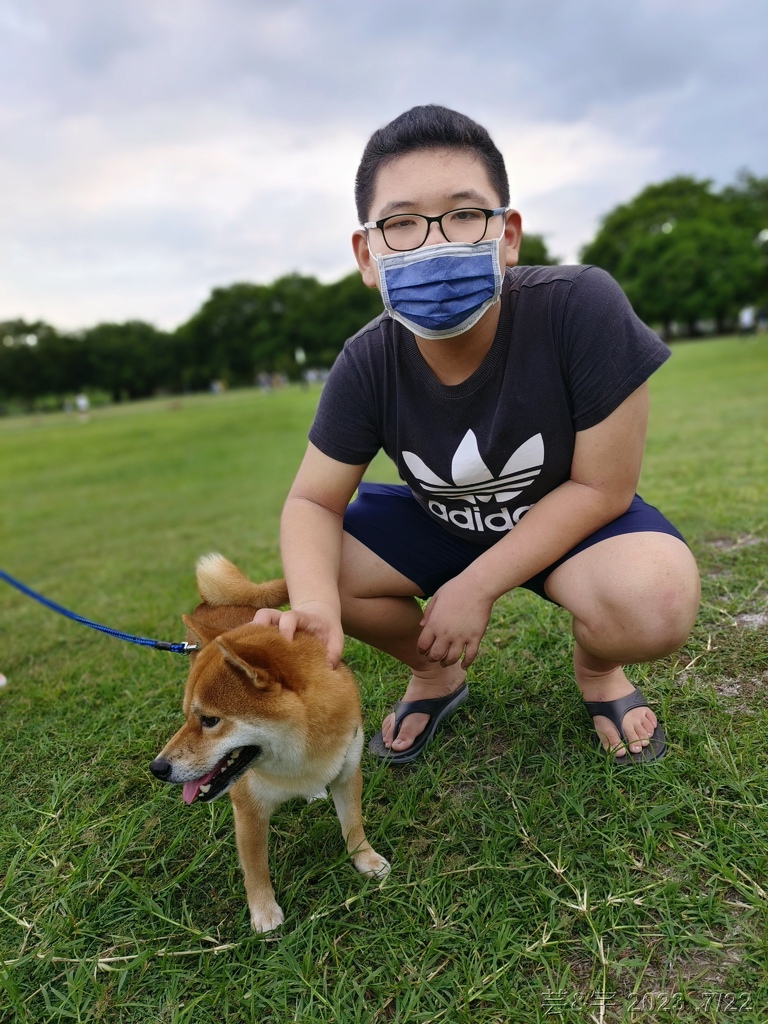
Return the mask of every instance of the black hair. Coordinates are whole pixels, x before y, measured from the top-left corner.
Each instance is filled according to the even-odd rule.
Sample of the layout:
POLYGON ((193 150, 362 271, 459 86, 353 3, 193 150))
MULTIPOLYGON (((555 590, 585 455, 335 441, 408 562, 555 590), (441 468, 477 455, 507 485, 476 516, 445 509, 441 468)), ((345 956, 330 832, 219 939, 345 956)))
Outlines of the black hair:
POLYGON ((507 206, 509 202, 509 184, 503 156, 493 142, 487 130, 465 115, 442 106, 432 104, 413 107, 374 133, 368 141, 359 165, 355 182, 355 198, 358 216, 361 224, 368 220, 378 169, 398 156, 424 149, 445 148, 470 150, 483 162, 491 182, 498 193, 501 206, 507 206))

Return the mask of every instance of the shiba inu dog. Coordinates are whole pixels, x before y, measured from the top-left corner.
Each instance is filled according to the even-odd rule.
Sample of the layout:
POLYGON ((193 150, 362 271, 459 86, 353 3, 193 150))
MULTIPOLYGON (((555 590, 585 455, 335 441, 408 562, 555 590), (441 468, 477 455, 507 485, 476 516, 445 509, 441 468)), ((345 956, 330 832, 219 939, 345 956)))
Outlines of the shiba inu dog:
POLYGON ((256 608, 277 608, 289 599, 282 579, 255 585, 221 555, 211 554, 198 560, 196 579, 202 602, 191 616, 183 616, 188 640, 199 648, 193 653, 182 705, 187 720, 148 767, 159 780, 181 785, 185 803, 208 802, 228 792, 233 806, 237 847, 245 882, 252 928, 267 933, 285 920, 270 881, 267 854, 268 824, 272 812, 285 801, 298 796, 313 800, 329 786, 353 865, 362 875, 383 878, 390 866, 367 842, 362 825, 360 757, 364 738, 357 686, 347 667, 329 668, 323 643, 310 634, 300 633, 289 643, 275 628, 251 623, 256 608))

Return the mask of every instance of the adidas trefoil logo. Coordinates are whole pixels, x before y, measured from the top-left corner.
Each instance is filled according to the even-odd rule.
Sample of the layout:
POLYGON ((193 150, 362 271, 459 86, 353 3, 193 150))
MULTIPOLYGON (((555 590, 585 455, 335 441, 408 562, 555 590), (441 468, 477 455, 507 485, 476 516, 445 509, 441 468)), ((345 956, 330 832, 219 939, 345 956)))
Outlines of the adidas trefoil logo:
POLYGON ((503 468, 499 478, 495 479, 480 455, 475 434, 470 428, 460 443, 453 457, 451 469, 452 483, 444 481, 433 472, 419 456, 412 452, 403 451, 402 455, 406 464, 428 494, 451 501, 487 502, 494 498, 500 503, 513 500, 540 474, 544 460, 544 447, 542 434, 536 434, 516 449, 503 468))

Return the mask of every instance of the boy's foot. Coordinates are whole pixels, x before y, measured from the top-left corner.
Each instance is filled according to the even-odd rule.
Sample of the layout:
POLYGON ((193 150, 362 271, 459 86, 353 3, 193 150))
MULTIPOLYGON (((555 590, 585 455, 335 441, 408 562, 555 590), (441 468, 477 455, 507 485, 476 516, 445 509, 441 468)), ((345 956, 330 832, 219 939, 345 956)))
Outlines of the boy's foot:
MULTIPOLYGON (((596 711, 594 704, 601 702, 612 702, 636 693, 636 687, 627 679, 621 666, 616 666, 605 672, 584 671, 584 665, 577 665, 577 680, 584 702, 590 704, 589 712, 593 717, 593 724, 602 748, 613 753, 619 763, 628 763, 630 759, 626 754, 641 754, 650 745, 658 724, 656 714, 645 705, 631 708, 620 718, 623 737, 612 720, 596 711)), ((385 757, 387 752, 396 755, 406 752, 430 726, 435 716, 415 711, 405 714, 395 737, 395 712, 391 713, 383 721, 381 731, 371 741, 374 753, 385 757)), ((433 675, 412 676, 400 704, 446 697, 463 687, 466 673, 460 669, 455 673, 455 666, 450 669, 437 669, 433 675)), ((441 708, 434 707, 439 721, 446 717, 441 708)), ((454 710, 449 701, 448 715, 454 710)))
POLYGON ((396 704, 394 710, 394 734, 396 739, 401 725, 406 718, 411 715, 424 713, 428 719, 428 723, 423 730, 412 742, 406 750, 399 752, 385 746, 381 731, 371 738, 368 748, 373 754, 394 764, 405 764, 417 758, 431 741, 441 723, 453 714, 466 701, 468 694, 465 682, 457 690, 444 696, 417 701, 401 701, 396 704))
MULTIPOLYGON (((412 676, 400 703, 407 703, 445 697, 458 691, 464 684, 466 672, 454 665, 447 669, 438 666, 434 672, 412 676)), ((383 747, 394 755, 407 751, 430 725, 433 715, 414 711, 403 718, 396 736, 394 736, 395 726, 395 711, 383 720, 380 736, 383 747)), ((439 721, 446 716, 445 712, 439 716, 439 721)), ((463 701, 457 701, 456 707, 463 701)))
POLYGON ((655 713, 646 705, 629 708, 621 719, 623 737, 610 717, 600 715, 596 705, 602 702, 612 702, 635 693, 637 688, 626 678, 623 669, 619 666, 600 676, 589 680, 576 678, 582 697, 593 720, 594 727, 603 749, 612 752, 618 760, 627 760, 627 753, 640 754, 648 747, 658 724, 655 713))

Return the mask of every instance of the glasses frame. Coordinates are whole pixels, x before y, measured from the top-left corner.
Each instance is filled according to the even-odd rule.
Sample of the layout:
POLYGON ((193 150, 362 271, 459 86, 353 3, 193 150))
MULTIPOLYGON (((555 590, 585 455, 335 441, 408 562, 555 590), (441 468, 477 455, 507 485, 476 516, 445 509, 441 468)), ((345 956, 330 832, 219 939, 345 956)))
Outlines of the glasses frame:
POLYGON ((386 246, 394 252, 406 252, 413 251, 421 247, 427 239, 431 224, 437 223, 446 242, 453 244, 446 234, 442 222, 446 216, 464 211, 470 211, 485 214, 485 226, 477 241, 481 241, 488 229, 488 222, 493 217, 506 213, 510 207, 502 207, 494 209, 485 209, 477 207, 461 207, 447 211, 439 216, 429 216, 418 214, 392 214, 377 221, 366 222, 361 226, 367 231, 375 228, 380 230, 386 246), (418 245, 399 249, 390 245, 387 240, 384 227, 387 221, 395 219, 399 216, 411 216, 416 217, 426 222, 424 238, 418 245))

